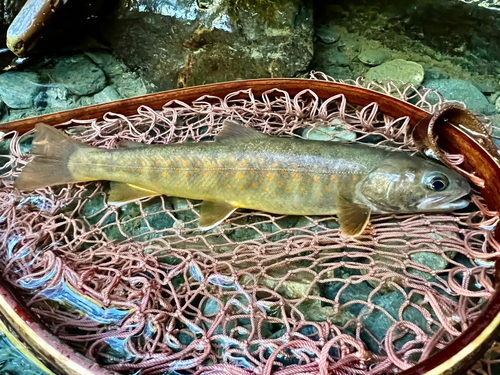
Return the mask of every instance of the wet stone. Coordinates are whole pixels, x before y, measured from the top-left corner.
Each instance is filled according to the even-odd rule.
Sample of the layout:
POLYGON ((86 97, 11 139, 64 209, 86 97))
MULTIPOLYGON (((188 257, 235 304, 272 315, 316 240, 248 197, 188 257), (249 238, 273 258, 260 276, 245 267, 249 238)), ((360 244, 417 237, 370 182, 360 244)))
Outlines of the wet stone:
POLYGON ((423 82, 424 76, 424 68, 419 64, 414 62, 401 59, 396 59, 391 61, 386 62, 381 65, 372 68, 365 74, 365 78, 371 80, 379 82, 387 82, 391 81, 398 85, 402 83, 403 84, 410 83, 418 87, 423 82))
POLYGON ((435 253, 429 252, 419 252, 410 255, 410 259, 414 262, 418 263, 430 269, 430 272, 423 271, 416 269, 411 269, 408 271, 416 275, 421 276, 429 280, 432 276, 431 272, 445 269, 448 265, 448 261, 441 255, 435 253))
MULTIPOLYGON (((424 86, 431 89, 436 90, 442 94, 445 99, 464 102, 468 109, 472 111, 472 112, 489 114, 494 112, 495 108, 475 85, 466 81, 458 79, 437 79, 425 81, 424 86)), ((438 103, 438 96, 431 92, 427 97, 428 102, 438 103)))
POLYGON ((96 104, 100 104, 113 101, 119 100, 121 99, 120 95, 117 91, 113 86, 106 86, 103 90, 99 92, 94 95, 94 100, 96 104))
POLYGON ((391 55, 389 51, 381 49, 365 49, 367 50, 362 50, 360 54, 358 55, 358 59, 365 64, 371 66, 376 66, 384 63, 390 59, 391 55))
POLYGON ((97 66, 85 55, 76 55, 59 58, 52 71, 49 73, 53 81, 62 85, 68 89, 72 93, 78 95, 90 95, 98 92, 104 89, 106 85, 106 77, 103 71, 97 66))
POLYGON ((58 86, 54 87, 50 87, 45 90, 39 92, 34 100, 34 104, 35 108, 53 112, 72 108, 75 106, 75 98, 71 94, 68 89, 62 86, 58 86))
POLYGON ((307 139, 312 140, 332 141, 345 142, 352 141, 356 139, 356 133, 348 130, 344 127, 341 121, 337 119, 334 119, 329 126, 322 126, 308 127, 303 129, 302 136, 307 139))
POLYGON ((315 34, 323 43, 330 44, 337 42, 340 38, 341 34, 341 30, 338 27, 334 26, 324 25, 319 27, 315 30, 315 34))
MULTIPOLYGON (((372 304, 381 308, 381 309, 374 308, 369 314, 364 316, 362 322, 364 329, 361 333, 361 337, 371 351, 377 353, 381 352, 378 344, 366 331, 370 332, 379 342, 383 341, 389 328, 393 325, 393 320, 398 321, 399 312, 401 307, 405 300, 404 295, 398 291, 393 292, 381 295, 377 295, 372 298, 372 304), (388 314, 393 318, 391 319, 388 314)), ((407 307, 403 313, 403 319, 412 322, 420 327, 425 330, 426 320, 422 313, 416 309, 407 307)), ((396 347, 400 347, 407 341, 415 337, 413 334, 407 334, 396 343, 396 347)), ((360 314, 366 314, 370 309, 366 306, 361 310, 360 314)))
POLYGON ((31 108, 35 97, 40 89, 38 73, 33 72, 6 72, 0 75, 0 95, 7 106, 14 109, 20 109, 31 108))

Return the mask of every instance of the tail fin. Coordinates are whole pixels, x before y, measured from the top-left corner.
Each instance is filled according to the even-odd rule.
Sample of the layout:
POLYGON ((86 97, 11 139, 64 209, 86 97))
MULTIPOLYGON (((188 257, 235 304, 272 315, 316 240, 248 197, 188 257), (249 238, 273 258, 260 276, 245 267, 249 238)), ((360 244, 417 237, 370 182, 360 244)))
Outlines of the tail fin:
POLYGON ((90 147, 72 139, 63 132, 45 124, 40 123, 35 126, 35 137, 33 143, 32 154, 35 155, 34 159, 30 164, 26 165, 14 183, 14 187, 20 190, 33 190, 39 188, 69 183, 81 182, 75 179, 68 168, 68 161, 71 155, 79 149, 90 147))

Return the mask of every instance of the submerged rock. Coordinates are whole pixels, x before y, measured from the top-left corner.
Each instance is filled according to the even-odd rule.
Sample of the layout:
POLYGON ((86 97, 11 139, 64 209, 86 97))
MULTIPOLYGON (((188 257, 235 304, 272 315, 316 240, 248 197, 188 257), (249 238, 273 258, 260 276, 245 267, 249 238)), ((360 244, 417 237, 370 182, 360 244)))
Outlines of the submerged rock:
POLYGON ((366 79, 382 82, 392 81, 396 83, 404 83, 402 84, 410 83, 418 87, 423 82, 424 76, 424 68, 419 64, 414 62, 401 59, 396 59, 372 68, 364 75, 366 79))
MULTIPOLYGON (((493 113, 495 108, 475 85, 466 81, 458 79, 437 79, 425 81, 424 87, 436 90, 442 94, 446 100, 454 100, 464 102, 469 110, 476 112, 487 113, 485 114, 493 113)), ((427 100, 434 103, 438 102, 438 96, 432 93, 427 96, 427 100)))
POLYGON ((66 88, 72 93, 78 95, 90 95, 98 92, 102 90, 106 87, 106 77, 103 71, 98 67, 85 55, 76 55, 59 58, 55 66, 49 74, 53 82, 60 84, 66 88))
POLYGON ((103 90, 99 92, 94 95, 94 100, 96 104, 100 104, 112 101, 120 100, 121 98, 119 94, 116 89, 112 86, 106 86, 103 90))
POLYGON ((169 89, 207 83, 249 78, 278 77, 289 77, 307 69, 313 50, 313 30, 312 5, 301 0, 259 1, 240 1, 224 0, 204 2, 193 0, 132 0, 121 0, 112 19, 103 26, 105 35, 119 57, 130 67, 138 70, 142 77, 155 85, 157 89, 169 89))
POLYGON ((390 59, 391 55, 389 51, 382 49, 368 49, 364 50, 358 55, 358 59, 365 64, 371 66, 376 66, 384 63, 390 59))
POLYGON ((20 109, 31 108, 33 105, 33 101, 35 97, 40 89, 38 73, 33 72, 6 72, 0 75, 0 95, 7 106, 14 109, 20 109))
POLYGON ((340 120, 335 119, 327 126, 317 126, 304 128, 302 135, 305 138, 311 140, 334 141, 342 142, 346 142, 355 140, 357 136, 355 132, 346 129, 340 120))

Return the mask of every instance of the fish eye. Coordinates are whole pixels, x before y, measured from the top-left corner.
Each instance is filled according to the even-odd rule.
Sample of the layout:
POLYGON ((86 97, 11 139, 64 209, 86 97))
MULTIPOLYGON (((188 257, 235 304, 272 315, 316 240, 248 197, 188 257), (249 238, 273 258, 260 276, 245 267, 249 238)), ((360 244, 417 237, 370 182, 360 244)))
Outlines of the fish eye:
POLYGON ((446 176, 442 175, 438 175, 440 176, 434 176, 430 178, 428 183, 427 185, 431 190, 436 191, 441 191, 445 190, 448 186, 449 185, 449 181, 446 176))

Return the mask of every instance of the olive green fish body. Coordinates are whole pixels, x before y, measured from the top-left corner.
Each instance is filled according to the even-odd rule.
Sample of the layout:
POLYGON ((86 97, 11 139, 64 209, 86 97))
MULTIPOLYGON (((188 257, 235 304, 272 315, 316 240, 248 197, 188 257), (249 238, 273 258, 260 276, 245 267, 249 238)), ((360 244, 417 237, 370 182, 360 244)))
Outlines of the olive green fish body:
POLYGON ((374 148, 368 156, 364 147, 316 141, 305 142, 301 140, 267 137, 244 143, 235 141, 225 142, 205 142, 197 144, 183 144, 110 150, 84 149, 72 156, 69 163, 70 170, 78 180, 108 180, 122 182, 167 195, 201 200, 224 201, 236 207, 255 209, 274 213, 304 215, 320 215, 337 213, 336 197, 341 190, 348 197, 352 195, 353 187, 376 165, 387 155, 387 151, 374 148))
POLYGON ((467 181, 455 172, 433 162, 401 152, 392 152, 367 145, 303 140, 293 138, 271 137, 231 121, 226 120, 220 133, 210 142, 147 146, 143 145, 108 150, 90 147, 70 138, 62 132, 43 124, 38 125, 33 147, 34 161, 25 167, 15 183, 16 188, 23 190, 68 183, 102 180, 113 181, 109 196, 109 203, 122 203, 149 196, 166 195, 203 200, 200 212, 200 227, 209 228, 218 224, 238 208, 254 209, 279 214, 308 215, 338 215, 341 231, 348 235, 358 235, 363 231, 372 213, 387 213, 445 211, 464 207, 468 202, 458 199, 471 191, 467 181))

